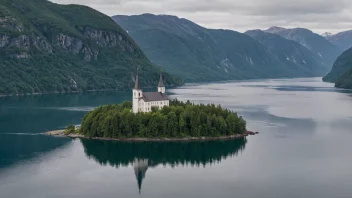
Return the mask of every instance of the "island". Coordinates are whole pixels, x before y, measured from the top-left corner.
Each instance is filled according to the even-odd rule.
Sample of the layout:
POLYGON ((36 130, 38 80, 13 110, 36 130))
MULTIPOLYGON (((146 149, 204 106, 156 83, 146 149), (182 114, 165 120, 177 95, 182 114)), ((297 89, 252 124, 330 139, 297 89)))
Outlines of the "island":
POLYGON ((170 105, 160 109, 156 108, 152 108, 151 112, 142 112, 134 113, 132 110, 132 102, 126 101, 121 104, 105 105, 97 108, 85 115, 80 126, 76 127, 71 125, 64 130, 53 131, 45 133, 49 135, 64 136, 94 139, 111 140, 142 141, 171 141, 194 140, 214 140, 237 139, 258 133, 259 132, 251 132, 246 130, 246 121, 236 113, 224 108, 219 105, 210 104, 206 105, 202 104, 194 104, 189 101, 183 102, 176 99, 170 101, 170 105))
POLYGON ((113 140, 153 141, 207 140, 228 139, 236 139, 255 134, 246 130, 246 121, 236 113, 218 105, 210 104, 206 105, 202 104, 194 104, 189 101, 183 102, 176 99, 170 100, 166 93, 165 86, 163 82, 162 73, 160 73, 160 78, 157 87, 158 92, 143 92, 139 85, 138 68, 134 87, 132 90, 132 102, 128 101, 118 104, 101 106, 85 115, 80 126, 76 127, 72 125, 68 126, 65 130, 54 131, 45 133, 48 135, 61 135, 72 137, 113 140))

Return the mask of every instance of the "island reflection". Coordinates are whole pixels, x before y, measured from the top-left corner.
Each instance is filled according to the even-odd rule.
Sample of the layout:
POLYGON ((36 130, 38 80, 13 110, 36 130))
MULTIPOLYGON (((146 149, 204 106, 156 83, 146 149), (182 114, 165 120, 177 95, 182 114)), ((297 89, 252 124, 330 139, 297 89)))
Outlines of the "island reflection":
POLYGON ((89 159, 93 159, 101 165, 109 165, 118 168, 122 166, 126 166, 133 165, 139 190, 141 190, 142 182, 145 177, 146 172, 149 167, 154 167, 161 164, 164 165, 169 165, 174 168, 180 165, 203 166, 219 163, 228 157, 237 156, 239 152, 243 151, 247 142, 246 137, 241 139, 222 141, 206 141, 184 142, 132 142, 106 141, 81 139, 85 154, 89 159))

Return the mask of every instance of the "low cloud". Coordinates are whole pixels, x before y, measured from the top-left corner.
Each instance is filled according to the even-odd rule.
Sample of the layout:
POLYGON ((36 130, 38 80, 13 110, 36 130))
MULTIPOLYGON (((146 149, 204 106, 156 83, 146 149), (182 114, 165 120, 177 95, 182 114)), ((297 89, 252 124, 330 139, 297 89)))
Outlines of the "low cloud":
POLYGON ((336 0, 332 1, 326 0, 234 0, 50 0, 56 3, 65 4, 80 4, 89 6, 102 12, 110 16, 115 15, 136 15, 146 13, 175 15, 182 18, 186 18, 208 28, 215 28, 230 29, 242 32, 252 29, 265 29, 271 26, 280 26, 289 28, 296 27, 308 28, 318 33, 322 33, 328 31, 334 33, 345 30, 352 29, 352 3, 348 0, 336 0))

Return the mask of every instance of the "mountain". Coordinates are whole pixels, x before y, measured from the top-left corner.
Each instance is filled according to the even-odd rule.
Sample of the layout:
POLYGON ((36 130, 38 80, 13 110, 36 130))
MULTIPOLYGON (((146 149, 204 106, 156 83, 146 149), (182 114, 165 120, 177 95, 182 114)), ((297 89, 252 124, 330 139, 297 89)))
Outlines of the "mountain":
POLYGON ((299 43, 307 48, 315 54, 321 57, 322 59, 323 64, 328 65, 333 65, 334 62, 338 56, 342 51, 336 46, 327 40, 327 39, 320 35, 316 34, 311 31, 307 29, 301 28, 288 29, 275 27, 273 27, 266 30, 265 29, 266 32, 276 34, 281 36, 287 39, 295 41, 299 43))
POLYGON ((292 68, 294 68, 298 71, 304 71, 308 74, 312 75, 312 76, 316 75, 320 76, 325 74, 330 71, 330 66, 322 64, 321 61, 321 57, 318 56, 305 47, 294 41, 286 39, 282 37, 275 34, 268 33, 261 30, 252 30, 245 33, 255 39, 261 43, 270 51, 272 55, 274 55, 276 59, 292 68))
POLYGON ((144 15, 126 16, 117 15, 112 17, 119 25, 125 29, 128 33, 139 45, 153 63, 162 67, 167 71, 173 74, 184 77, 187 82, 239 79, 260 78, 274 78, 287 77, 310 76, 305 69, 295 68, 276 59, 264 45, 249 36, 235 31, 207 29, 196 24, 186 19, 179 18, 174 16, 162 15, 142 14, 144 15))
POLYGON ((329 35, 325 36, 325 38, 335 45, 339 47, 340 49, 344 51, 352 47, 352 30, 350 30, 348 31, 340 32, 340 33, 332 35, 329 35))
POLYGON ((324 32, 326 33, 321 34, 321 36, 325 37, 325 38, 333 35, 333 34, 329 32, 324 32))
POLYGON ((337 85, 341 87, 348 78, 350 76, 352 68, 352 48, 350 48, 339 56, 335 62, 331 71, 328 75, 323 78, 324 81, 333 82, 338 82, 337 85))
MULTIPOLYGON (((1 0, 0 6, 0 95, 34 93, 68 92, 75 91, 115 89, 125 89, 133 86, 133 77, 137 66, 141 67, 141 85, 157 84, 160 70, 150 62, 139 47, 128 35, 125 31, 121 28, 109 17, 88 7, 76 5, 58 5, 45 0, 1 0)), ((165 73, 167 84, 181 84, 182 81, 165 73)))
POLYGON ((348 89, 352 89, 352 69, 346 72, 336 81, 335 86, 335 87, 348 89))

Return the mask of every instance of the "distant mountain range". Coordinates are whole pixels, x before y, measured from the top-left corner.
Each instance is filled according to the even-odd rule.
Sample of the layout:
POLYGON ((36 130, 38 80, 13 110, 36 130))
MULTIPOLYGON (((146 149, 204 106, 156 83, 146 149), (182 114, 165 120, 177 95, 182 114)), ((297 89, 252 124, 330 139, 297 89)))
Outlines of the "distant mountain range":
POLYGON ((174 16, 162 15, 142 14, 144 15, 127 16, 117 15, 112 17, 120 26, 124 28, 143 50, 152 62, 169 72, 184 78, 187 81, 198 81, 263 78, 300 77, 321 76, 326 74, 331 68, 332 63, 339 54, 340 49, 332 44, 323 37, 305 29, 292 30, 276 27, 266 30, 267 34, 263 31, 259 32, 262 36, 254 32, 250 31, 245 34, 229 30, 217 30, 204 28, 186 19, 179 18, 174 16), (275 33, 281 36, 273 37, 275 33))
MULTIPOLYGON (((130 89, 133 84, 133 77, 138 66, 141 68, 141 84, 146 85, 157 85, 160 69, 153 65, 134 41, 130 38, 128 34, 109 17, 97 11, 85 6, 73 5, 58 5, 45 0, 1 0, 0 6, 0 95, 36 93, 64 92, 113 89, 130 89)), ((183 81, 165 73, 167 84, 172 85, 181 85, 183 81)))
POLYGON ((323 64, 331 66, 339 55, 344 51, 330 42, 325 38, 322 36, 312 32, 312 31, 307 29, 301 28, 288 29, 275 27, 273 27, 266 30, 265 29, 266 32, 276 34, 287 39, 292 40, 302 45, 321 58, 323 64))
POLYGON ((340 49, 344 51, 352 47, 352 30, 348 30, 350 31, 346 31, 335 34, 329 34, 325 35, 325 38, 335 45, 339 47, 340 49))
MULTIPOLYGON (((35 93, 65 92, 116 89, 129 89, 133 84, 135 69, 141 67, 141 86, 149 86, 157 83, 160 70, 166 71, 164 77, 167 85, 181 85, 184 81, 193 82, 264 78, 305 77, 322 76, 329 72, 336 59, 343 51, 351 46, 351 30, 334 35, 328 34, 324 37, 302 28, 288 29, 277 27, 273 27, 263 31, 255 30, 242 33, 230 30, 214 29, 208 29, 198 25, 186 19, 182 19, 174 16, 145 14, 134 16, 124 16, 118 15, 111 18, 97 11, 85 6, 75 5, 59 5, 46 0, 1 0, 0 8, 0 95, 35 93)), ((346 51, 335 63, 334 68, 324 80, 337 81, 340 75, 344 75, 338 65, 350 56, 346 51)))
POLYGON ((285 64, 298 71, 304 71, 308 74, 315 75, 325 75, 330 69, 332 67, 326 64, 323 64, 321 57, 315 54, 305 47, 294 41, 286 39, 280 36, 260 30, 252 30, 245 33, 249 35, 264 45, 276 59, 285 64))

